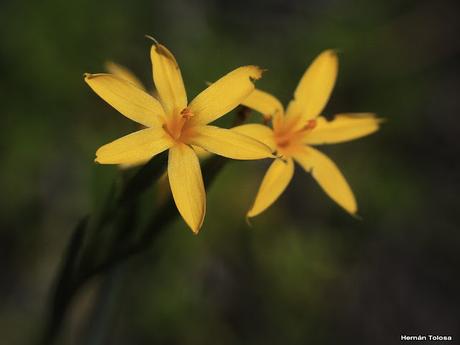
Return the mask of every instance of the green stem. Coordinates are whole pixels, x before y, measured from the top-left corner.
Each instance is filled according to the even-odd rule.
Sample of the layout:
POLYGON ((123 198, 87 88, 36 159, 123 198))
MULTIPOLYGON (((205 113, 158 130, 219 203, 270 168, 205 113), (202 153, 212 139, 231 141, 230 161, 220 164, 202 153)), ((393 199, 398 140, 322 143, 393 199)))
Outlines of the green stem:
MULTIPOLYGON (((156 238, 178 215, 176 208, 171 195, 143 229, 140 236, 131 241, 125 235, 133 228, 127 225, 116 228, 117 232, 114 241, 110 247, 112 251, 107 254, 105 258, 96 262, 94 260, 101 247, 101 236, 108 225, 119 220, 118 214, 124 209, 129 214, 138 206, 136 202, 141 194, 156 180, 161 176, 167 165, 167 151, 154 157, 124 184, 119 196, 112 202, 115 193, 111 193, 109 199, 96 222, 89 228, 88 223, 88 217, 84 218, 74 232, 73 236, 65 254, 63 262, 55 283, 54 292, 50 305, 50 311, 39 345, 49 345, 54 343, 58 335, 70 305, 77 292, 93 277, 113 268, 117 264, 149 249, 156 238)), ((203 172, 205 187, 209 186, 226 163, 226 159, 214 155, 203 164, 203 172)), ((247 107, 241 107, 234 122, 235 126, 244 122, 250 113, 247 107)))
POLYGON ((63 260, 55 281, 50 302, 50 308, 44 329, 37 344, 46 345, 54 343, 73 298, 85 281, 81 279, 86 268, 96 265, 92 261, 100 246, 102 230, 115 220, 121 209, 126 208, 128 213, 137 206, 136 200, 153 182, 158 179, 166 168, 167 160, 166 152, 155 157, 138 170, 123 186, 117 199, 114 186, 110 191, 108 199, 94 224, 90 224, 88 216, 83 218, 76 227, 64 255, 63 260), (115 202, 111 201, 115 198, 115 202))
MULTIPOLYGON (((168 199, 147 224, 142 232, 142 236, 130 245, 124 246, 103 261, 93 267, 82 274, 77 281, 77 285, 81 285, 94 276, 101 273, 126 260, 133 256, 143 252, 152 246, 154 239, 178 216, 171 194, 168 199)), ((206 187, 210 186, 213 181, 225 164, 227 160, 218 156, 216 156, 209 159, 204 165, 203 171, 209 172, 204 177, 204 182, 206 187)))
POLYGON ((111 323, 116 307, 116 302, 121 292, 123 286, 120 282, 122 281, 126 268, 126 267, 122 265, 114 268, 108 272, 102 283, 99 287, 98 293, 95 299, 95 304, 90 312, 90 316, 87 322, 82 339, 81 344, 93 345, 97 345, 106 343, 105 339, 109 333, 108 327, 111 323))

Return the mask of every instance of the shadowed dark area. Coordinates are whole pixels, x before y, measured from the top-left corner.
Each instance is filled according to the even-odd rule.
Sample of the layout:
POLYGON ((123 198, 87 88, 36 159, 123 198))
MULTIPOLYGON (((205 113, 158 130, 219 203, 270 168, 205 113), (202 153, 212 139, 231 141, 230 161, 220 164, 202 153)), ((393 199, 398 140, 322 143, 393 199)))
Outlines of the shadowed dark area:
MULTIPOLYGON (((458 197, 460 190, 460 146, 457 142, 460 131, 458 89, 460 82, 459 5, 456 0, 426 1, 341 1, 214 1, 206 0, 136 1, 7 1, 0 2, 0 91, 2 102, 0 197, 0 331, 2 344, 34 344, 43 326, 50 290, 71 233, 81 217, 100 208, 114 181, 121 179, 117 167, 94 164, 94 153, 99 146, 137 129, 136 124, 120 115, 92 92, 83 79, 83 73, 103 73, 105 61, 114 61, 132 70, 149 90, 153 88, 147 33, 171 49, 181 68, 190 101, 210 82, 240 65, 256 64, 268 70, 256 86, 274 94, 286 105, 307 65, 324 49, 337 48, 340 58, 339 78, 324 115, 331 119, 334 114, 348 112, 374 112, 386 119, 378 133, 352 142, 318 147, 338 164, 357 197, 361 220, 353 218, 327 197, 314 180, 297 165, 294 179, 279 201, 247 226, 245 217, 269 162, 228 162, 207 193, 207 215, 199 236, 194 236, 181 219, 163 232, 148 252, 128 260, 115 275, 94 279, 79 293, 57 344, 252 344, 399 344, 401 335, 450 335, 458 340, 460 243, 458 197), (105 303, 110 304, 110 316, 101 312, 105 303)), ((143 221, 156 212, 156 199, 169 192, 167 185, 153 187, 141 198, 140 217, 143 221)), ((236 112, 218 121, 223 127, 230 127, 236 112)), ((261 117, 252 113, 249 122, 261 122, 261 117)))

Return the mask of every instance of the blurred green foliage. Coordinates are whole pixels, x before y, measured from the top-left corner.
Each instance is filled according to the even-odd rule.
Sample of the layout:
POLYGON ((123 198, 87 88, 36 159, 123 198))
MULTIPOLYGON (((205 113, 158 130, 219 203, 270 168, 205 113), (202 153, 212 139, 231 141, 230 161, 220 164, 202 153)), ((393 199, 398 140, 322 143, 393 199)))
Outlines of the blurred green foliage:
MULTIPOLYGON (((355 142, 322 148, 342 169, 357 196, 362 222, 351 218, 323 194, 311 177, 297 169, 294 181, 279 201, 248 227, 243 219, 262 178, 266 162, 231 162, 208 192, 208 213, 200 236, 194 236, 180 220, 158 241, 152 251, 129 262, 107 335, 109 344, 331 344, 342 343, 387 344, 401 335, 434 331, 458 336, 459 281, 458 276, 460 234, 458 230, 459 155, 458 134, 460 129, 458 94, 459 77, 458 4, 455 0, 423 1, 258 1, 98 1, 78 0, 4 1, 0 4, 0 91, 2 103, 1 151, 3 167, 0 171, 0 330, 3 344, 31 343, 40 328, 52 279, 73 226, 81 215, 96 210, 119 173, 116 167, 94 165, 94 152, 99 146, 136 128, 102 101, 83 83, 83 72, 101 72, 105 61, 112 60, 133 70, 147 86, 152 87, 147 34, 153 35, 172 50, 179 61, 190 99, 213 80, 239 65, 257 64, 269 70, 257 85, 287 102, 307 64, 324 48, 337 48, 341 52, 339 81, 325 113, 373 111, 388 120, 378 134, 355 142)), ((88 306, 95 305, 96 280, 76 301, 74 316, 61 343, 78 344, 88 306)), ((221 124, 231 125, 230 115, 221 124)))

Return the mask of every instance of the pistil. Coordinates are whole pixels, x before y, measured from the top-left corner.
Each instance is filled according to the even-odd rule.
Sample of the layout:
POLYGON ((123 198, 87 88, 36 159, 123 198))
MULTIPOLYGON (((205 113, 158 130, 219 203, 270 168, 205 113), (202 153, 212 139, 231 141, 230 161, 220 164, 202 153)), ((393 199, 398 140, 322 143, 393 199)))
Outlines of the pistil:
POLYGON ((189 119, 193 117, 194 115, 190 110, 189 108, 184 108, 175 116, 173 118, 169 124, 165 128, 172 138, 176 141, 180 139, 183 133, 184 129, 185 126, 189 119))

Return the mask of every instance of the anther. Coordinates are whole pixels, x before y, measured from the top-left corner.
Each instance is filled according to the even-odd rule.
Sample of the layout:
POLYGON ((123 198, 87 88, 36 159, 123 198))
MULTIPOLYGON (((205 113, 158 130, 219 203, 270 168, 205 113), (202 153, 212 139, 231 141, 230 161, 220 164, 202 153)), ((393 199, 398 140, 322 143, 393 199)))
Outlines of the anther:
POLYGON ((192 112, 189 108, 184 108, 180 113, 180 114, 183 118, 188 119, 194 116, 194 114, 192 112))
POLYGON ((310 120, 309 120, 304 128, 304 129, 309 130, 311 130, 315 128, 317 124, 317 121, 314 119, 310 120))
POLYGON ((270 121, 272 118, 272 116, 270 115, 263 115, 263 121, 264 125, 268 125, 270 121))

